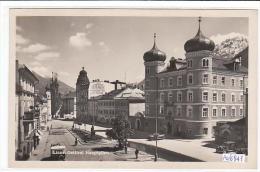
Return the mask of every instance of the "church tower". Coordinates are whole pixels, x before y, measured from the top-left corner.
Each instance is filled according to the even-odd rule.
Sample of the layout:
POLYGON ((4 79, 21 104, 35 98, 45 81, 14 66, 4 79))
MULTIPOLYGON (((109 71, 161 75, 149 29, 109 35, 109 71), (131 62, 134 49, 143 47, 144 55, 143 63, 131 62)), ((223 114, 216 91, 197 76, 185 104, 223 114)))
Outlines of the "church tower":
POLYGON ((165 65, 164 61, 166 60, 166 54, 158 49, 156 43, 156 32, 154 35, 154 44, 151 50, 145 52, 143 56, 145 68, 145 110, 146 116, 155 117, 156 115, 156 111, 159 112, 159 108, 155 106, 159 104, 157 103, 158 99, 158 79, 157 74, 162 71, 165 65))
POLYGON ((82 69, 79 74, 77 79, 76 86, 76 105, 77 113, 76 120, 79 122, 87 122, 87 117, 88 107, 87 102, 88 104, 88 92, 90 83, 88 78, 87 73, 84 69, 84 67, 82 67, 82 69))

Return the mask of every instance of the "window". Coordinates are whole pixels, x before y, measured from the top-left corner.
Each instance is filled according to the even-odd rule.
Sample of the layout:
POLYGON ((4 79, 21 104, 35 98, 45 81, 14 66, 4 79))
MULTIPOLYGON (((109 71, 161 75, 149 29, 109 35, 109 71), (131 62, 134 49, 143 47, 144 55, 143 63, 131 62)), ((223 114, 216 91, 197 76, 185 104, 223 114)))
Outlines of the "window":
POLYGON ((243 116, 243 108, 240 108, 239 115, 242 116, 243 116))
POLYGON ((231 84, 233 88, 235 85, 235 79, 231 79, 231 84))
POLYGON ((243 94, 240 94, 240 102, 243 102, 243 94))
POLYGON ((164 102, 164 93, 161 93, 160 96, 160 102, 164 102))
POLYGON ((150 74, 150 70, 147 66, 146 70, 146 74, 150 74))
POLYGON ((192 107, 188 107, 187 110, 187 117, 192 117, 192 107))
POLYGON ((213 93, 213 102, 217 102, 217 93, 213 93))
POLYGON ((188 97, 187 98, 188 102, 192 102, 193 100, 193 92, 192 91, 188 91, 188 97))
POLYGON ((207 84, 208 83, 208 79, 209 75, 207 74, 203 74, 203 84, 207 84))
POLYGON ((227 109, 223 108, 221 110, 221 116, 224 117, 226 116, 226 110, 227 109))
POLYGON ((231 110, 231 116, 236 116, 236 109, 233 107, 231 110))
POLYGON ((164 88, 164 79, 161 79, 160 86, 162 88, 164 88))
POLYGON ((146 115, 149 115, 149 105, 146 105, 146 115))
POLYGON ((178 76, 177 79, 177 86, 182 86, 182 76, 178 76))
POLYGON ((192 60, 188 60, 187 63, 187 67, 190 68, 192 67, 192 60))
POLYGON ((173 86, 173 78, 171 76, 168 80, 168 85, 169 87, 173 86))
POLYGON ((217 117, 217 108, 213 108, 212 111, 212 117, 217 117))
POLYGON ((182 100, 182 92, 177 92, 177 102, 181 102, 182 100))
POLYGON ((160 106, 160 114, 164 114, 164 106, 160 106))
POLYGON ((222 93, 221 98, 222 102, 225 102, 226 98, 226 97, 225 93, 222 93))
POLYGON ((235 95, 233 93, 231 96, 231 102, 235 102, 235 95))
POLYGON ((243 84, 244 86, 243 81, 241 78, 240 83, 240 87, 243 88, 243 84))
POLYGON ((204 67, 208 67, 209 65, 209 60, 207 59, 202 59, 202 66, 204 67))
POLYGON ((207 135, 208 133, 208 128, 203 128, 203 134, 207 135))
POLYGON ((172 92, 169 92, 168 95, 168 102, 172 102, 172 92))
MULTIPOLYGON (((148 93, 147 92, 145 98, 148 103, 150 101, 149 97, 150 98, 148 93)), ((112 106, 113 106, 113 105, 112 104, 112 106)))
POLYGON ((213 76, 213 84, 216 85, 217 85, 217 76, 213 76))
POLYGON ((203 93, 202 100, 204 101, 208 101, 208 92, 204 91, 203 93))
POLYGON ((149 80, 146 80, 146 82, 145 87, 148 88, 150 87, 150 83, 149 80))
POLYGON ((181 107, 177 107, 177 116, 179 116, 180 118, 181 114, 181 107))
POLYGON ((202 117, 208 117, 208 108, 206 107, 205 106, 202 110, 202 117))
POLYGON ((188 79, 187 77, 188 81, 187 80, 188 84, 192 84, 193 82, 193 75, 192 74, 188 74, 188 79))
POLYGON ((222 77, 221 80, 222 85, 225 85, 225 77, 222 77))

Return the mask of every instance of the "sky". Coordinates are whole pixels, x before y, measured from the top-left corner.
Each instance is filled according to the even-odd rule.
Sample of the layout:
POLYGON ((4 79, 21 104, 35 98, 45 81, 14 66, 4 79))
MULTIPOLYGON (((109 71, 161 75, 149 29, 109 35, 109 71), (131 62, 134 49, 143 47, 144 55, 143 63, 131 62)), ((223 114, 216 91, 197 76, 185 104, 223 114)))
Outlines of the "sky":
MULTIPOLYGON (((77 77, 83 66, 88 74, 90 81, 96 79, 113 81, 117 80, 129 82, 138 82, 144 79, 144 67, 143 54, 152 48, 153 44, 153 34, 157 34, 156 42, 159 49, 167 54, 166 64, 171 57, 180 58, 185 58, 184 44, 188 40, 194 37, 198 29, 198 17, 129 17, 81 16, 70 17, 68 16, 24 16, 22 17, 17 17, 16 30, 16 57, 19 61, 19 63, 27 65, 30 69, 45 77, 50 77, 52 72, 58 73, 58 79, 75 88, 77 77)), ((201 29, 204 35, 212 39, 216 44, 231 36, 242 35, 248 37, 248 18, 202 18, 201 29)))

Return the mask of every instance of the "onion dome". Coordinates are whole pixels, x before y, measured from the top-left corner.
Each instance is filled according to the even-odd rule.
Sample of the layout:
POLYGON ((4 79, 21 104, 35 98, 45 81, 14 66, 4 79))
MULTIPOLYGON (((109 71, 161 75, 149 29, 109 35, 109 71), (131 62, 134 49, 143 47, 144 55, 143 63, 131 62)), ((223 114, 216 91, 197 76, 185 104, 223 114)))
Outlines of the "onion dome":
POLYGON ((81 70, 77 79, 77 83, 75 84, 79 85, 77 84, 81 85, 85 85, 89 86, 90 83, 88 78, 87 73, 84 69, 84 67, 82 67, 82 70, 81 70))
POLYGON ((185 43, 184 48, 186 52, 191 52, 205 50, 213 51, 215 47, 215 43, 211 40, 203 35, 200 29, 201 17, 199 17, 199 28, 197 33, 195 37, 189 40, 185 43))
POLYGON ((150 50, 145 53, 144 52, 143 58, 145 62, 160 61, 165 61, 166 59, 166 54, 158 49, 156 45, 156 33, 154 33, 154 44, 151 50, 150 50))

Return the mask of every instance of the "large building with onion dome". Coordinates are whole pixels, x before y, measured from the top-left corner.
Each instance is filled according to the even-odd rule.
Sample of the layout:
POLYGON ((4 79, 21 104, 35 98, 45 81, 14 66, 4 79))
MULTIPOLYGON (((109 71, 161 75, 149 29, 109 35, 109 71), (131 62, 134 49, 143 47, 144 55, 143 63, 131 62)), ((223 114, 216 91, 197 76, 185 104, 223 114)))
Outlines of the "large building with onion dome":
POLYGON ((88 98, 89 83, 90 84, 87 74, 87 73, 84 69, 84 67, 82 67, 82 70, 81 70, 77 79, 76 86, 76 120, 79 122, 86 122, 87 118, 88 106, 87 107, 88 98))
POLYGON ((247 82, 248 72, 246 67, 241 64, 241 57, 236 57, 231 59, 215 55, 213 52, 215 45, 213 41, 203 35, 200 25, 201 23, 201 18, 199 18, 199 27, 196 35, 184 44, 185 54, 186 59, 181 59, 172 57, 169 62, 169 65, 165 64, 166 54, 157 47, 156 42, 156 35, 154 35, 154 44, 151 50, 147 51, 143 56, 145 68, 145 119, 142 123, 142 130, 148 131, 152 133, 156 131, 156 117, 157 119, 157 131, 160 133, 166 133, 170 135, 188 138, 202 138, 213 137, 216 124, 219 121, 234 121, 243 118, 246 114, 244 110, 245 108, 244 91, 247 87, 247 82))

